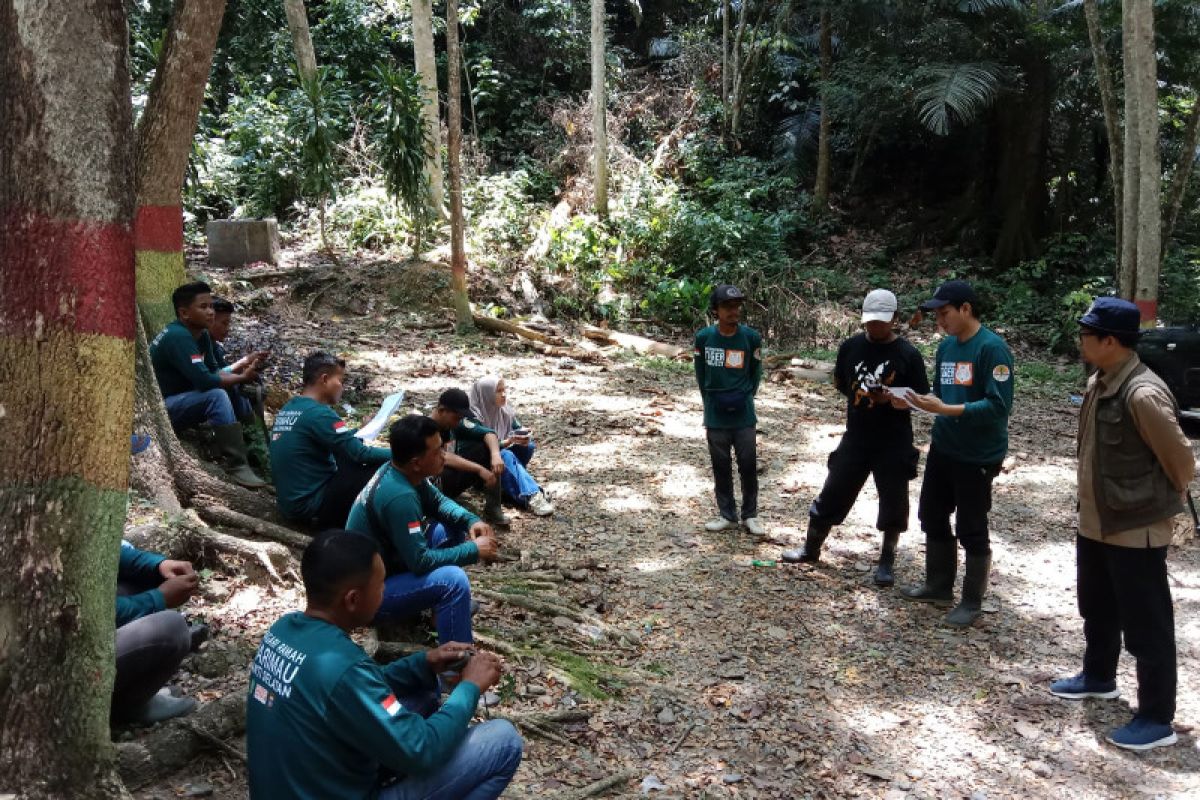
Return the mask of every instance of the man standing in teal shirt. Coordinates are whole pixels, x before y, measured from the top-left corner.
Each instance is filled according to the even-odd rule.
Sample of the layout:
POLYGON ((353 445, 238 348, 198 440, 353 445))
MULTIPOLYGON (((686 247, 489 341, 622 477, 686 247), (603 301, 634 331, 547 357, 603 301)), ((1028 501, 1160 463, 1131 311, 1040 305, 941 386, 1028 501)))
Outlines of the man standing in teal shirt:
POLYGON ((1002 338, 981 324, 977 310, 979 304, 973 288, 966 281, 954 280, 943 283, 921 309, 935 312, 939 327, 947 334, 937 348, 932 394, 908 396, 914 407, 936 415, 917 513, 926 536, 926 582, 903 592, 908 599, 945 604, 953 602, 953 587, 957 570, 957 550, 949 516, 956 512, 957 537, 965 552, 965 571, 961 602, 947 615, 946 622, 957 627, 968 627, 978 618, 989 578, 991 554, 988 526, 992 481, 998 475, 1008 447, 1008 420, 1013 403, 1014 375, 1012 355, 1002 338))
POLYGON ((246 730, 249 789, 251 800, 407 800, 411 798, 450 797, 489 800, 502 794, 520 763, 523 742, 511 723, 500 719, 469 727, 479 696, 501 679, 501 661, 492 653, 474 652, 468 644, 452 643, 380 667, 349 636, 351 631, 369 624, 382 599, 385 569, 374 540, 355 532, 335 530, 321 533, 307 546, 300 566, 308 600, 306 611, 286 614, 267 632, 252 664, 247 701, 246 730), (437 673, 458 668, 462 678, 441 707, 436 709, 437 673), (420 706, 427 716, 408 710, 420 706))
POLYGON ((705 524, 705 529, 714 532, 737 526, 738 521, 736 501, 733 493, 731 448, 736 457, 742 492, 742 523, 751 534, 762 537, 764 530, 758 518, 757 501, 758 490, 756 444, 756 418, 754 400, 762 375, 761 334, 740 322, 745 296, 737 287, 723 284, 715 287, 710 299, 710 309, 716 314, 718 322, 701 330, 696 334, 694 346, 694 369, 704 408, 704 424, 714 474, 715 494, 720 516, 705 524))

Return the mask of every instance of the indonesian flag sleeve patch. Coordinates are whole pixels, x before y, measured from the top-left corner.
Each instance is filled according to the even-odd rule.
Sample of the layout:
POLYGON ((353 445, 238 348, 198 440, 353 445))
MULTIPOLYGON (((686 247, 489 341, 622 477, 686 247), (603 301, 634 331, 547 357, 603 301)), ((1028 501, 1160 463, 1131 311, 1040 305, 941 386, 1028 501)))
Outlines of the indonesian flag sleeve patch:
POLYGON ((195 365, 203 365, 204 359, 202 355, 198 353, 190 355, 190 359, 191 363, 195 365))
POLYGON ((394 694, 390 694, 380 702, 385 711, 389 716, 394 717, 401 709, 401 705, 394 694))
POLYGON ((408 524, 408 532, 410 536, 419 535, 421 532, 420 521, 415 521, 408 524))
POLYGON ((338 419, 333 424, 333 428, 334 432, 339 434, 347 432, 349 430, 344 420, 338 419))

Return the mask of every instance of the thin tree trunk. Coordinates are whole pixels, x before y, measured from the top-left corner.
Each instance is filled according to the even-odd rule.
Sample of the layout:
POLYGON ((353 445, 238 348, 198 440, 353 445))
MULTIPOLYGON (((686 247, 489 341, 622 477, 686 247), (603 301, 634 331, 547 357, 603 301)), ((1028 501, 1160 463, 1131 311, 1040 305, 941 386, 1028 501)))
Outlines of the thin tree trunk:
POLYGON ((311 81, 316 77, 317 69, 314 48, 308 24, 304 0, 284 0, 284 6, 290 32, 292 37, 298 72, 303 82, 311 81))
POLYGON ((1117 262, 1122 263, 1123 215, 1122 135, 1112 74, 1103 37, 1096 0, 1084 0, 1084 11, 1104 116, 1109 154, 1109 170, 1113 188, 1113 200, 1117 262))
POLYGON ((1132 297, 1141 310, 1143 326, 1152 326, 1156 320, 1161 244, 1161 179, 1158 128, 1156 65, 1153 26, 1153 0, 1125 0, 1123 6, 1126 126, 1124 146, 1124 182, 1122 272, 1121 296, 1132 297))
POLYGON ((723 138, 727 135, 729 128, 731 75, 730 54, 730 19, 731 7, 730 0, 722 0, 722 68, 721 83, 722 118, 721 122, 723 138))
POLYGON ((820 53, 820 75, 821 85, 820 92, 821 112, 818 142, 818 158, 813 200, 815 211, 822 212, 828 210, 831 178, 831 158, 830 147, 831 121, 829 109, 830 92, 829 87, 832 69, 832 26, 830 10, 823 8, 820 13, 819 49, 820 53))
POLYGON ((740 130, 741 104, 740 99, 743 81, 742 46, 748 15, 749 0, 742 0, 736 31, 730 55, 733 66, 732 84, 729 113, 729 129, 731 138, 736 149, 740 130))
POLYGON ((591 0, 591 57, 593 136, 595 211, 602 220, 608 216, 608 147, 606 121, 605 16, 604 0, 591 0))
POLYGON ((146 108, 138 123, 136 153, 137 187, 137 207, 134 224, 138 306, 148 333, 152 337, 176 316, 170 302, 170 292, 185 281, 181 195, 200 109, 225 8, 225 0, 176 0, 168 34, 149 94, 146 108))
POLYGON ((441 142, 437 72, 432 27, 432 0, 412 0, 413 40, 415 65, 420 81, 424 104, 422 111, 427 133, 425 155, 425 174, 428 181, 430 207, 437 219, 443 219, 445 214, 445 196, 443 172, 440 154, 441 142))
POLYGON ((1200 141, 1200 91, 1193 99, 1193 106, 1185 124, 1185 129, 1183 147, 1168 192, 1167 205, 1162 235, 1162 252, 1165 257, 1170 238, 1174 231, 1196 160, 1196 149, 1200 141))
POLYGON ((448 72, 448 155, 450 178, 450 208, 452 288, 454 298, 457 328, 461 331, 470 328, 473 323, 466 282, 465 228, 462 204, 461 135, 462 120, 461 103, 458 5, 456 0, 447 0, 446 25, 448 72))
POLYGON ((118 548, 125 515, 132 402, 135 317, 133 134, 124 3, 120 0, 5 2, 0 2, 0 254, 0 432, 6 445, 0 453, 0 519, 4 520, 5 554, 0 563, 0 791, 19 791, 21 798, 107 798, 127 796, 114 769, 108 722, 114 671, 115 590, 118 548))

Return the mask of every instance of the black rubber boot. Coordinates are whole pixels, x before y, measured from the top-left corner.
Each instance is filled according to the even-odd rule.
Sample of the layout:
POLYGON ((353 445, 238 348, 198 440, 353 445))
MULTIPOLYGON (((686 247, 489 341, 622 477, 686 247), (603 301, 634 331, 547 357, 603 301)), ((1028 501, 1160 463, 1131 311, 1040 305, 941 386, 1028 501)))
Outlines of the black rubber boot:
POLYGON ((819 561, 821 548, 831 529, 831 526, 816 523, 811 520, 809 525, 803 548, 783 551, 781 555, 781 560, 787 563, 814 563, 819 561))
POLYGON ((961 602, 946 616, 945 620, 947 624, 957 627, 968 627, 976 621, 981 613, 982 600, 986 592, 989 580, 991 555, 968 555, 965 560, 965 569, 961 602))
POLYGON ((941 539, 934 539, 926 535, 926 574, 925 583, 904 590, 903 595, 906 599, 941 604, 949 604, 953 599, 953 586, 957 571, 957 542, 955 538, 941 539))
POLYGON ((893 586, 895 582, 893 569, 898 541, 900 535, 899 531, 884 531, 879 560, 874 573, 874 583, 879 586, 893 586))
POLYGON ((503 509, 501 499, 501 490, 498 485, 494 490, 483 487, 486 497, 482 515, 485 522, 497 527, 506 528, 510 527, 510 521, 503 509))
POLYGON ((243 435, 243 429, 240 423, 235 422, 227 425, 213 426, 214 440, 220 453, 226 460, 226 471, 236 483, 248 488, 263 488, 267 483, 250 469, 247 460, 247 450, 243 435))

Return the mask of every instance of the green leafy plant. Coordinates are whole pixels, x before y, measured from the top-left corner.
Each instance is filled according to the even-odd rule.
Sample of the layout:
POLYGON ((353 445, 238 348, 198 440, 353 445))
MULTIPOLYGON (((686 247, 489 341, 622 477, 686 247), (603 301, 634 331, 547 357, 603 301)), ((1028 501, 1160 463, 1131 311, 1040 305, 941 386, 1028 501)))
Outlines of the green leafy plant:
POLYGON ((429 139, 422 117, 423 100, 418 77, 414 72, 396 69, 387 64, 375 68, 375 99, 372 126, 387 193, 397 202, 403 205, 411 221, 414 240, 414 254, 419 255, 428 231, 435 220, 429 189, 429 182, 424 170, 425 151, 429 139))
POLYGON ((327 67, 321 67, 311 78, 300 78, 300 91, 292 94, 289 111, 289 132, 299 144, 299 162, 301 170, 301 191, 307 197, 316 200, 322 245, 326 251, 332 253, 326 233, 326 205, 329 200, 336 199, 339 180, 339 166, 336 155, 337 145, 342 136, 340 119, 349 101, 345 90, 338 85, 336 75, 327 67))

